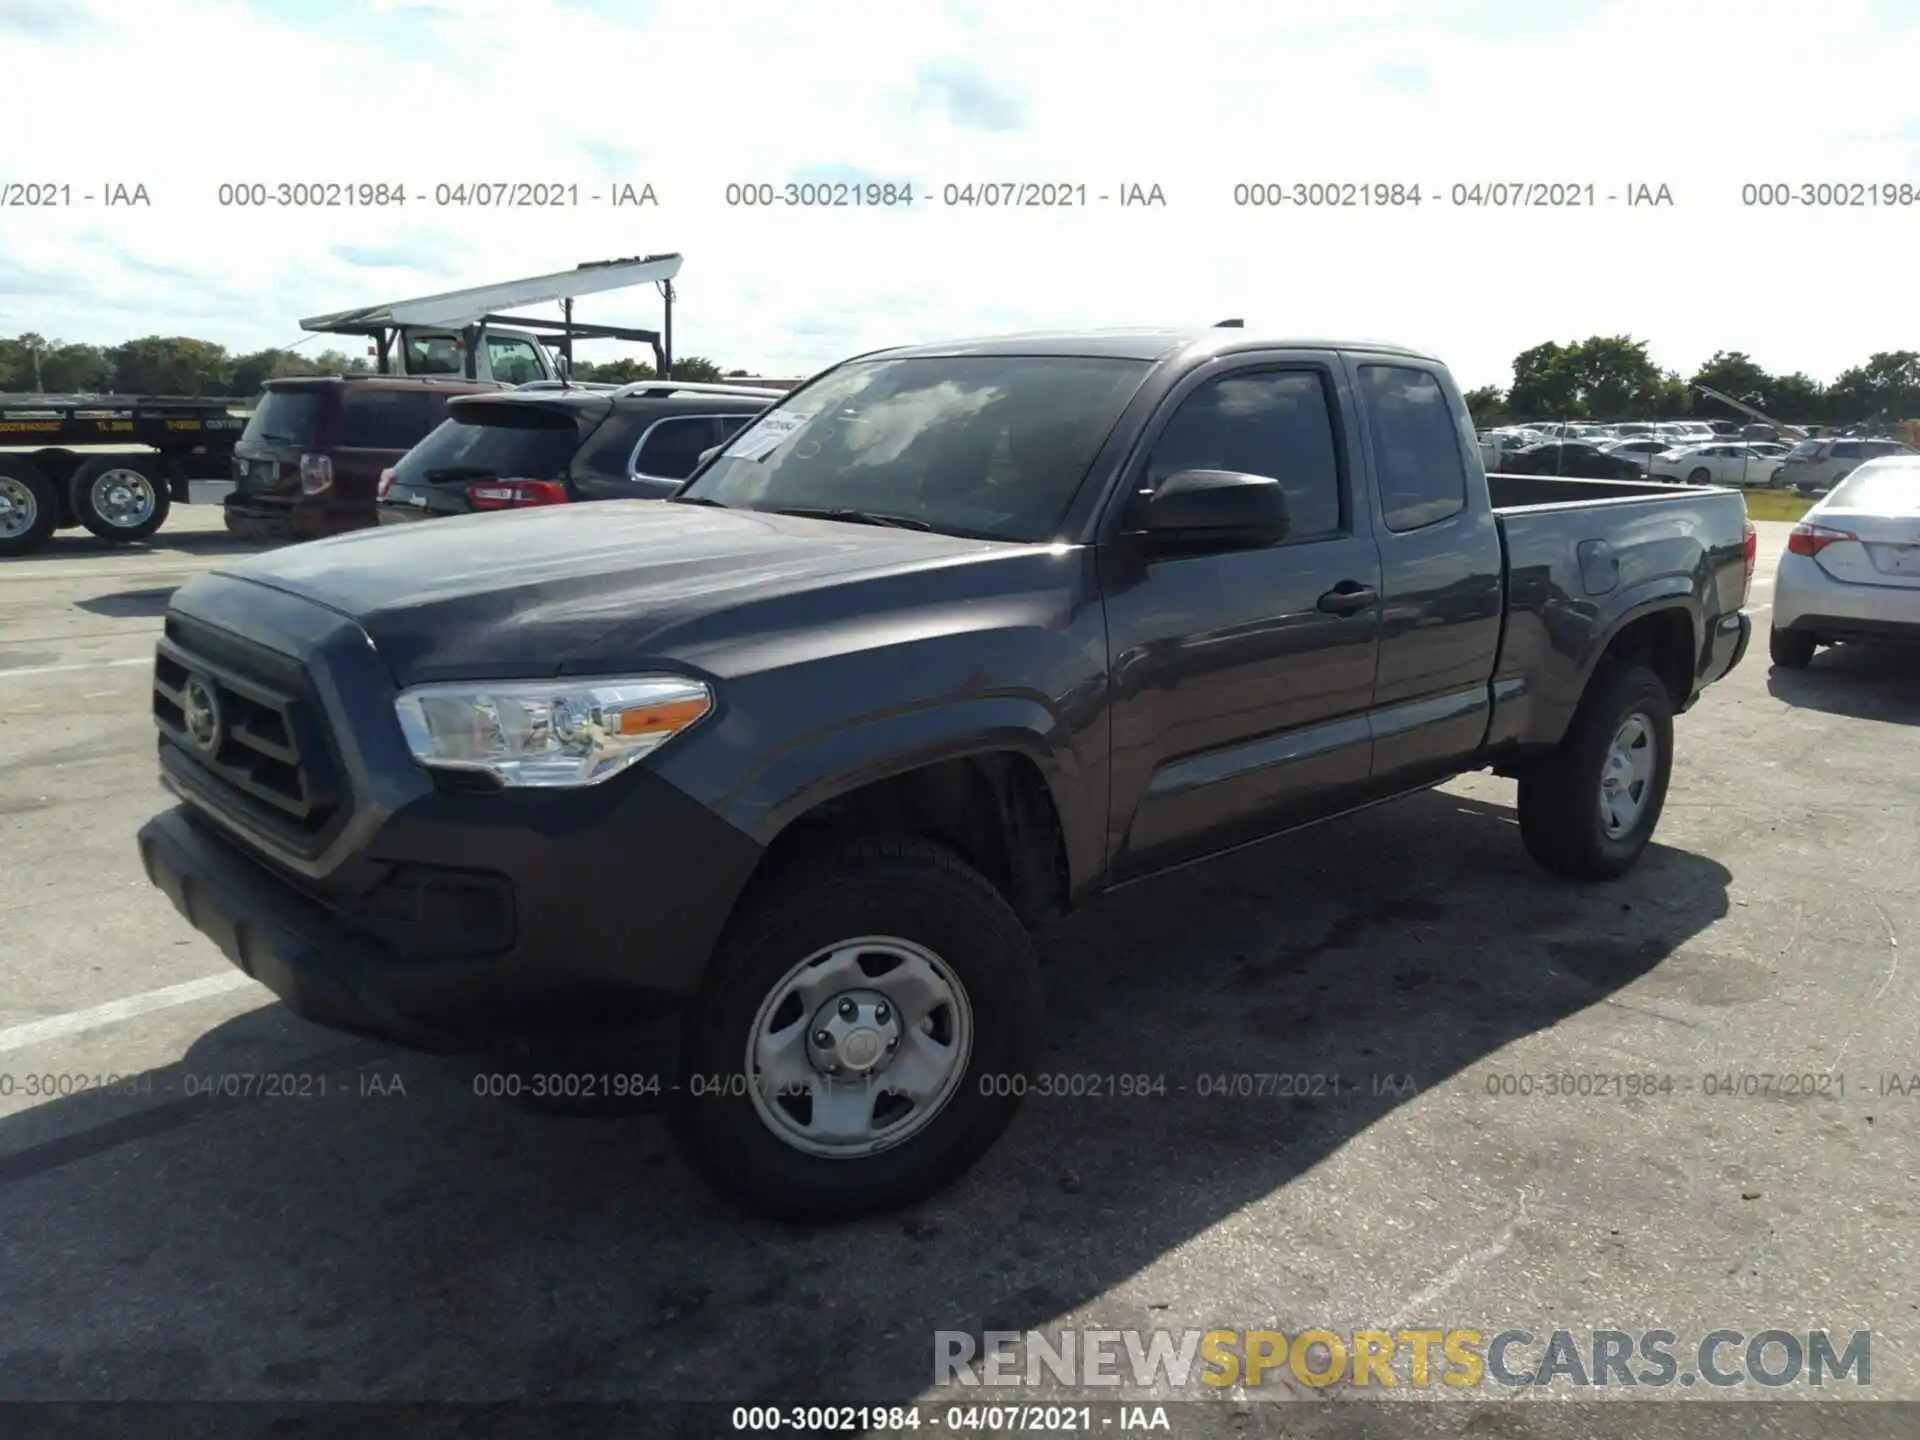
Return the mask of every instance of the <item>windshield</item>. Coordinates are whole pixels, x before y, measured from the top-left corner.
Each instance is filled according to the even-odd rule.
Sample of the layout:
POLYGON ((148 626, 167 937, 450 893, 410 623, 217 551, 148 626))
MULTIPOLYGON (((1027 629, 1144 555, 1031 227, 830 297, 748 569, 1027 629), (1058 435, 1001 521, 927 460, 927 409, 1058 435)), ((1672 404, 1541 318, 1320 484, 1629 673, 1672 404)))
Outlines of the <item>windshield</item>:
POLYGON ((1870 462, 1857 469, 1830 494, 1822 508, 1829 511, 1839 509, 1865 511, 1892 516, 1920 515, 1920 465, 1870 462))
POLYGON ((511 478, 556 479, 566 470, 580 444, 581 434, 572 417, 536 407, 499 405, 467 408, 460 416, 451 416, 406 454, 395 467, 395 484, 407 485, 430 483, 437 479, 511 478))
POLYGON ((677 498, 759 510, 848 510, 905 521, 943 532, 1030 543, 1051 538, 1107 436, 1152 362, 1098 357, 1046 356, 961 356, 864 360, 845 365, 747 426, 677 498))
POLYGON ((321 396, 317 390, 304 388, 263 391, 239 442, 269 445, 306 446, 312 442, 317 428, 321 396))

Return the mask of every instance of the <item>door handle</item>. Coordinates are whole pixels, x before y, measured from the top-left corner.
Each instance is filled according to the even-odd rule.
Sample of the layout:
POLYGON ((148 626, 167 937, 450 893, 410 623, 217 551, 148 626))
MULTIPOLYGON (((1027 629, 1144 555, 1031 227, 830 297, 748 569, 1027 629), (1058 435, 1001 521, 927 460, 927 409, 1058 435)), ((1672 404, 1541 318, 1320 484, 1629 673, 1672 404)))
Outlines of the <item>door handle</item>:
POLYGON ((1373 606, 1379 597, 1376 589, 1353 582, 1344 582, 1318 598, 1317 608, 1327 614, 1343 616, 1352 615, 1373 606))

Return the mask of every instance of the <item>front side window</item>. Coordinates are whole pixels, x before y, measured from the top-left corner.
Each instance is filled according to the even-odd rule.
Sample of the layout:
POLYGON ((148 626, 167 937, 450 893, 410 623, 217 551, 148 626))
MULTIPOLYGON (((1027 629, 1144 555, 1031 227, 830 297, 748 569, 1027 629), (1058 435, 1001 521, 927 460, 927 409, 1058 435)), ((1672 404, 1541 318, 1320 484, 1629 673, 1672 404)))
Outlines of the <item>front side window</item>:
MULTIPOLYGON (((1466 509, 1467 483, 1456 416, 1435 376, 1427 371, 1403 366, 1363 365, 1359 370, 1362 399, 1372 441, 1385 521, 1390 531, 1405 532, 1436 524, 1466 509)), ((1599 455, 1591 447, 1569 445, 1567 459, 1575 462, 1599 455)))
POLYGON ((492 378, 510 384, 521 384, 544 379, 544 369, 533 346, 524 339, 488 335, 487 340, 488 353, 492 378))
POLYGON ((873 359, 847 363, 758 417, 732 438, 727 447, 676 499, 767 511, 844 511, 954 534, 1035 544, 1053 538, 1114 424, 1151 369, 1151 362, 1088 356, 964 355, 873 359))
POLYGON ((1153 446, 1145 484, 1156 491, 1169 475, 1189 469, 1225 470, 1271 478, 1280 484, 1289 506, 1288 542, 1322 539, 1343 532, 1342 483, 1332 420, 1323 379, 1316 371, 1292 370, 1229 375, 1203 384, 1185 398, 1153 446))

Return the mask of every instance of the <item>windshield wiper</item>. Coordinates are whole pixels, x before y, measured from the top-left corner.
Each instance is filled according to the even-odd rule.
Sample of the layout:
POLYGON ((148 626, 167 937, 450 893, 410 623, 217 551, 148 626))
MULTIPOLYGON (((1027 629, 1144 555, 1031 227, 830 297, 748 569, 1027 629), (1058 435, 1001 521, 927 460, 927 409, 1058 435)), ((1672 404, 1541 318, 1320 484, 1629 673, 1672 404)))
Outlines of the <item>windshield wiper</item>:
POLYGON ((258 435, 259 440, 289 444, 296 443, 293 437, 274 433, 262 432, 258 435))
POLYGON ((766 507, 770 513, 928 532, 933 532, 935 527, 921 519, 841 507, 766 507))
POLYGON ((705 496, 677 494, 669 497, 672 503, 717 508, 732 508, 721 501, 705 496))
POLYGON ((429 482, 453 479, 468 479, 497 478, 497 468, 466 465, 431 468, 422 472, 422 478, 429 482))

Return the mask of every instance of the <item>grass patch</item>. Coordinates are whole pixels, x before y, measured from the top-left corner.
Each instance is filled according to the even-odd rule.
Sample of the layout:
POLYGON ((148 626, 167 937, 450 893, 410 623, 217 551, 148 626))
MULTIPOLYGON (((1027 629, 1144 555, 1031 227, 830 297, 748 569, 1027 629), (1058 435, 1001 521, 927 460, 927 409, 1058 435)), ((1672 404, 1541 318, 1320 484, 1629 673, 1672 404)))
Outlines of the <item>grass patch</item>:
POLYGON ((1814 497, 1799 496, 1790 492, 1763 490, 1747 490, 1745 496, 1749 518, 1754 520, 1798 522, 1814 502, 1814 497))

